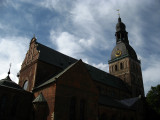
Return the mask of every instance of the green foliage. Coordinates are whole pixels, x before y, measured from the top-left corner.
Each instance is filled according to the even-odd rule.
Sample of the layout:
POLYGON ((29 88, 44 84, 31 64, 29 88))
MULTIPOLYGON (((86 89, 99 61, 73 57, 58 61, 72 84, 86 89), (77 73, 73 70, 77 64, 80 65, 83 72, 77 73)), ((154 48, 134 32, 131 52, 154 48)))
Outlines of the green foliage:
POLYGON ((159 114, 160 114, 160 85, 155 86, 157 87, 151 87, 151 89, 147 94, 146 99, 149 105, 159 114))

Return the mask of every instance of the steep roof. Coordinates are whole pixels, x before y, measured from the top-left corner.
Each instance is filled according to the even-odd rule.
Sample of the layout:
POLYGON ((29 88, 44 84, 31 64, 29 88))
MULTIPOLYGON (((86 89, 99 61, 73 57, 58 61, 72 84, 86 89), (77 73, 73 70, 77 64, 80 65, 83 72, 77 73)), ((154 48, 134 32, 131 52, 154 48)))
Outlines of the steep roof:
POLYGON ((2 86, 16 89, 21 90, 23 90, 22 87, 17 84, 10 79, 9 74, 7 77, 1 80, 0 81, 0 86, 2 86))
MULTIPOLYGON (((39 58, 38 59, 47 63, 52 64, 61 68, 65 70, 67 67, 74 63, 78 61, 78 60, 63 54, 48 47, 37 42, 38 47, 37 48, 40 52, 39 58)), ((105 72, 90 65, 86 64, 85 64, 87 69, 91 76, 93 80, 97 81, 110 86, 124 90, 128 90, 128 88, 127 88, 125 83, 120 79, 110 74, 105 72)), ((50 79, 46 82, 48 82, 52 80, 56 78, 54 77, 50 79)), ((42 86, 43 82, 42 84, 39 86, 42 86)))
POLYGON ((33 103, 46 103, 47 102, 42 93, 40 93, 33 101, 33 103))
POLYGON ((77 60, 61 53, 50 48, 37 42, 38 45, 37 50, 41 51, 40 52, 39 58, 38 59, 51 64, 58 66, 64 69, 65 68, 67 67, 71 64, 77 61, 77 60))

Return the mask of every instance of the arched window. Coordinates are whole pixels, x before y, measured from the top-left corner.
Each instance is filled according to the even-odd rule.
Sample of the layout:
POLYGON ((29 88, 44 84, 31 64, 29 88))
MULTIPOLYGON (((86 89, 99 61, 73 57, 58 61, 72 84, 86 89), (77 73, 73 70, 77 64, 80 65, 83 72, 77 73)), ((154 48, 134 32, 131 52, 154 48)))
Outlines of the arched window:
POLYGON ((119 70, 118 69, 117 65, 115 65, 115 71, 119 70))
POLYGON ((27 79, 24 83, 23 88, 25 90, 27 90, 28 86, 28 81, 27 79))
POLYGON ((123 69, 124 68, 123 63, 120 63, 120 69, 123 69))
POLYGON ((70 120, 75 120, 76 118, 76 98, 74 97, 72 97, 70 103, 70 111, 69 116, 70 120))
POLYGON ((86 104, 85 100, 81 100, 80 103, 80 120, 85 120, 85 104, 86 104))
POLYGON ((124 37, 124 34, 122 32, 121 34, 121 39, 125 38, 124 37))

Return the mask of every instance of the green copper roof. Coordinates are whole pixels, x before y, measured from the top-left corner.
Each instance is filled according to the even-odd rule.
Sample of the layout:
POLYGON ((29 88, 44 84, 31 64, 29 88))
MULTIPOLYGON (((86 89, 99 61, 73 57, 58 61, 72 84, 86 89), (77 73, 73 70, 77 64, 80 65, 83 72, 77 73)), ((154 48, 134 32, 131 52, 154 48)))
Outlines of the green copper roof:
POLYGON ((33 103, 46 103, 46 99, 44 97, 42 93, 40 93, 38 97, 33 100, 33 103))
POLYGON ((22 87, 21 87, 10 79, 9 74, 7 77, 1 80, 0 81, 0 86, 2 86, 16 89, 23 90, 22 87))

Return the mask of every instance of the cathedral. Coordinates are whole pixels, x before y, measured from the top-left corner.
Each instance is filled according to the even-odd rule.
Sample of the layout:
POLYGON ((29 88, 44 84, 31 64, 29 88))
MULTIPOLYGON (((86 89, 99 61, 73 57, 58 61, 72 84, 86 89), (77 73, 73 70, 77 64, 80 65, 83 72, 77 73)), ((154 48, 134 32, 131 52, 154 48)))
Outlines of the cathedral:
POLYGON ((118 21, 116 26, 116 30, 115 34, 116 38, 115 42, 115 46, 112 51, 110 60, 108 61, 109 67, 109 73, 103 71, 97 68, 85 63, 81 60, 82 59, 78 60, 50 48, 38 42, 34 36, 30 41, 29 48, 27 52, 24 60, 21 66, 21 69, 18 76, 19 78, 19 83, 17 84, 11 80, 9 75, 10 71, 8 72, 8 76, 0 81, 0 120, 72 120, 145 120, 144 97, 144 91, 142 74, 141 65, 141 61, 137 57, 135 50, 131 46, 128 39, 128 33, 125 25, 119 16, 118 21))

